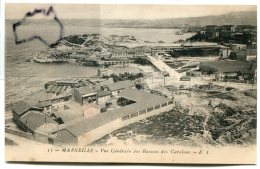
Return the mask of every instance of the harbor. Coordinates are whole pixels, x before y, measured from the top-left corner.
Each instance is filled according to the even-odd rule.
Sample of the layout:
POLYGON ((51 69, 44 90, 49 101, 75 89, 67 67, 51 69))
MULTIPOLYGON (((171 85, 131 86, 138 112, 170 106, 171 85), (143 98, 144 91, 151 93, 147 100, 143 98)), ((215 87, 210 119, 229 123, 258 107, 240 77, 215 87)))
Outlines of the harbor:
MULTIPOLYGON (((19 144, 19 137, 25 139, 55 146, 70 145, 78 145, 83 146, 101 144, 114 144, 115 140, 119 142, 132 143, 181 144, 183 137, 188 142, 184 144, 200 146, 208 144, 217 145, 240 144, 244 145, 254 143, 255 132, 256 68, 256 53, 254 44, 239 44, 232 42, 224 43, 191 41, 198 33, 183 42, 150 42, 137 38, 132 35, 114 35, 104 36, 97 33, 92 34, 70 35, 61 39, 53 49, 38 51, 33 59, 28 62, 24 61, 27 65, 37 67, 47 74, 45 79, 38 79, 38 87, 25 98, 10 102, 6 115, 5 128, 10 144, 19 144), (240 122, 248 128, 240 132, 238 129, 240 122), (52 67, 56 70, 49 76, 47 67, 52 67), (214 121, 213 117, 221 121, 225 121, 223 128, 218 121, 214 121), (80 69, 80 75, 73 73, 75 69, 80 69), (147 131, 148 126, 152 126, 153 130, 147 131), (96 73, 89 73, 90 67, 96 73), (220 117, 214 114, 225 114, 220 117), (220 128, 215 130, 214 125, 220 128), (58 67, 64 67, 60 71, 58 67), (242 106, 236 108, 237 104, 242 106), (160 132, 160 136, 155 135, 160 132)), ((212 29, 205 26, 205 33, 209 39, 214 31, 220 32, 227 27, 222 26, 212 29)), ((249 33, 255 31, 246 29, 249 33)))

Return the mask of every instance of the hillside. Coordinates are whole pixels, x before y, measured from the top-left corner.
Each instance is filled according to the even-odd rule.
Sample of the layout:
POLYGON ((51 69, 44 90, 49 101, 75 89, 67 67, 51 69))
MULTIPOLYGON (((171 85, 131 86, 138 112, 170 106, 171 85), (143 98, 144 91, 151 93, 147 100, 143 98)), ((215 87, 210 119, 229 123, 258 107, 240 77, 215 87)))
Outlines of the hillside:
MULTIPOLYGON (((223 25, 227 24, 238 25, 248 25, 257 26, 257 12, 249 12, 243 11, 245 12, 233 12, 221 15, 214 15, 199 17, 176 18, 160 19, 154 19, 150 20, 146 19, 129 19, 131 20, 123 19, 60 19, 65 28, 67 25, 75 25, 85 27, 85 26, 92 27, 101 27, 134 28, 181 28, 189 26, 194 26, 217 25, 223 25)), ((44 25, 50 22, 49 20, 33 20, 33 24, 40 25, 38 24, 44 25)), ((5 20, 14 24, 15 20, 5 20)))
POLYGON ((223 25, 227 24, 238 25, 251 25, 256 26, 257 24, 257 13, 255 12, 233 12, 226 14, 222 15, 197 17, 179 18, 162 19, 150 20, 107 20, 101 24, 104 26, 109 27, 129 27, 148 28, 170 28, 186 26, 186 25, 193 26, 217 25, 223 25))
POLYGON ((176 18, 162 19, 156 19, 152 20, 144 19, 132 19, 128 20, 122 19, 72 19, 66 19, 62 20, 63 24, 65 25, 76 24, 80 26, 100 27, 101 26, 106 27, 110 27, 133 28, 180 28, 188 26, 194 26, 217 25, 223 25, 227 24, 238 25, 249 25, 256 26, 257 24, 257 13, 255 12, 249 12, 243 11, 245 12, 233 12, 221 15, 214 15, 199 17, 176 18))

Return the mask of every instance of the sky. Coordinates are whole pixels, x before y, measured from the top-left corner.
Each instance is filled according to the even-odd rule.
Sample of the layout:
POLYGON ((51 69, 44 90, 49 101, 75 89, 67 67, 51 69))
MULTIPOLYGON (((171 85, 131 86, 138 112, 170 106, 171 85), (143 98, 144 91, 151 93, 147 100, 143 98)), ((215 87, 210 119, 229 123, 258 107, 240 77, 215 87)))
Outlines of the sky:
MULTIPOLYGON (((5 3, 5 11, 6 19, 20 19, 24 16, 27 11, 32 11, 36 8, 43 8, 48 9, 49 6, 53 6, 56 13, 59 18, 64 19, 71 19, 75 18, 82 19, 130 19, 151 19, 172 18, 195 17, 199 16, 214 15, 218 15, 225 14, 230 12, 245 11, 256 11, 256 6, 252 5, 207 5, 168 5, 140 5, 142 4, 134 5, 121 4, 115 5, 111 4, 107 5, 89 4, 30 4, 23 4, 5 3)), ((42 18, 39 14, 38 18, 42 18)))

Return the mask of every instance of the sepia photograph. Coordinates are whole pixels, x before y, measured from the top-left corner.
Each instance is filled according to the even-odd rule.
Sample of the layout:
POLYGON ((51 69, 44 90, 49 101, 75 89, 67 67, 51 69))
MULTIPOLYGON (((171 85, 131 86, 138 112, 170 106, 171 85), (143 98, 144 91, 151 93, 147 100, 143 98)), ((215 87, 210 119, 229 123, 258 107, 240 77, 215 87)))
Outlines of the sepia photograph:
POLYGON ((142 163, 193 164, 256 164, 257 126, 257 5, 223 5, 137 4, 64 4, 5 3, 5 56, 5 99, 4 103, 5 157, 5 161, 46 162, 142 163))

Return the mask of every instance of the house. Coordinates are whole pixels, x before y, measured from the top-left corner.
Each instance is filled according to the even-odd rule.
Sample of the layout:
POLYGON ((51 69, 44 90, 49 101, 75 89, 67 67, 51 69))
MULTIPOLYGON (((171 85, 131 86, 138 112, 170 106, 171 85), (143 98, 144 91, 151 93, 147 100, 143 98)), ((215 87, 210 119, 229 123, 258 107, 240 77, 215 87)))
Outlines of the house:
POLYGON ((66 103, 70 101, 72 97, 71 90, 67 90, 58 95, 50 93, 43 92, 45 93, 36 93, 33 100, 31 100, 31 105, 34 105, 34 107, 42 108, 44 113, 50 113, 53 111, 54 111, 60 107, 63 107, 66 103))
POLYGON ((222 51, 222 58, 225 59, 229 58, 230 54, 232 51, 232 50, 227 47, 225 49, 223 46, 222 51))
POLYGON ((72 97, 71 90, 70 88, 69 90, 65 90, 65 91, 59 94, 48 93, 48 92, 36 93, 31 97, 33 98, 32 101, 31 99, 32 105, 37 105, 38 103, 41 107, 41 104, 50 104, 48 103, 52 102, 54 106, 54 104, 64 103, 70 100, 71 100, 72 97), (40 105, 39 102, 42 102, 40 105))
POLYGON ((224 25, 220 26, 220 29, 222 30, 231 31, 229 32, 234 32, 235 30, 235 26, 233 25, 224 25))
POLYGON ((62 129, 52 132, 53 137, 48 139, 50 140, 49 142, 55 145, 62 145, 67 144, 65 145, 74 144, 77 142, 77 136, 72 133, 71 131, 66 128, 62 128, 62 129))
POLYGON ((102 87, 100 91, 99 89, 97 92, 97 103, 100 104, 107 102, 107 100, 109 100, 112 94, 112 93, 108 88, 102 89, 102 87))
POLYGON ((19 102, 12 103, 11 108, 12 109, 13 121, 16 123, 21 117, 22 116, 30 111, 40 111, 40 113, 43 109, 42 108, 34 107, 30 106, 27 102, 23 101, 17 101, 19 102))
POLYGON ((144 51, 145 50, 141 49, 136 48, 138 49, 131 48, 133 49, 115 49, 112 53, 111 59, 112 58, 122 59, 126 59, 140 57, 144 56, 144 51))
POLYGON ((96 101, 97 89, 92 88, 88 86, 86 86, 82 87, 73 89, 73 99, 77 102, 81 104, 87 103, 91 103, 96 101))
POLYGON ((253 79, 255 73, 256 67, 252 66, 254 64, 253 63, 245 61, 212 61, 208 62, 201 62, 201 68, 206 66, 208 71, 209 69, 214 70, 215 78, 216 81, 232 81, 236 82, 247 80, 252 80, 252 77, 253 79))
MULTIPOLYGON (((52 112, 53 117, 41 111, 43 109, 33 109, 27 104, 22 102, 14 104, 13 111, 21 116, 18 120, 17 126, 27 132, 31 132, 34 140, 44 143, 54 144, 55 145, 74 144, 85 145, 90 143, 117 129, 154 115, 171 110, 174 105, 173 100, 146 92, 143 90, 136 90, 131 88, 132 84, 131 81, 125 81, 122 83, 115 83, 114 86, 117 86, 115 91, 120 91, 117 97, 111 97, 106 101, 118 101, 118 98, 128 101, 129 104, 118 106, 103 113, 102 113, 99 105, 92 103, 85 104, 79 107, 77 102, 71 101, 64 106, 64 110, 52 112)), ((108 85, 102 87, 97 93, 96 98, 101 98, 112 92, 111 91, 108 85)), ((86 95, 90 96, 93 90, 84 88, 77 91, 80 96, 80 99, 86 95)), ((45 108, 45 105, 41 106, 45 108)))
POLYGON ((214 25, 210 25, 206 26, 206 34, 205 32, 207 39, 212 40, 218 38, 219 38, 220 33, 219 35, 219 33, 218 26, 214 25))
POLYGON ((35 103, 35 107, 37 107, 42 108, 44 112, 49 113, 53 112, 52 111, 52 106, 54 103, 50 101, 39 101, 36 105, 35 103))
POLYGON ((105 66, 112 65, 125 64, 134 63, 134 60, 132 59, 121 59, 123 58, 119 59, 115 58, 111 60, 98 60, 97 63, 98 65, 105 66))
MULTIPOLYGON (((98 113, 93 116, 87 118, 83 118, 79 120, 74 123, 70 123, 59 130, 52 133, 55 137, 53 139, 53 144, 71 144, 86 145, 96 140, 117 129, 138 121, 157 114, 171 110, 174 105, 173 100, 160 96, 148 93, 143 90, 137 90, 129 88, 121 91, 117 96, 128 100, 132 100, 135 102, 132 104, 126 105, 122 107, 110 110, 103 113, 98 113)), ((93 111, 96 113, 94 108, 89 111, 93 111)), ((92 104, 88 107, 91 108, 92 104)))
POLYGON ((49 116, 46 114, 41 113, 43 112, 35 111, 28 111, 26 114, 22 115, 20 119, 16 123, 18 127, 27 132, 35 133, 33 131, 42 125, 46 123, 52 123, 57 124, 57 122, 52 119, 53 118, 49 116))
POLYGON ((52 133, 58 130, 59 130, 59 124, 55 123, 45 123, 43 124, 34 130, 34 140, 42 143, 49 144, 53 144, 52 137, 53 139, 52 133))
POLYGON ((124 80, 126 81, 120 81, 112 84, 108 84, 108 87, 110 91, 111 91, 113 96, 117 96, 118 93, 124 89, 130 88, 134 88, 135 86, 135 85, 132 81, 128 80, 124 80))
POLYGON ((231 47, 230 46, 232 52, 230 53, 229 58, 230 59, 235 60, 246 61, 247 57, 247 49, 246 45, 242 44, 232 44, 231 47))
POLYGON ((105 69, 101 68, 103 69, 98 69, 98 76, 102 77, 107 76, 111 76, 109 75, 113 74, 114 71, 111 69, 105 69))

